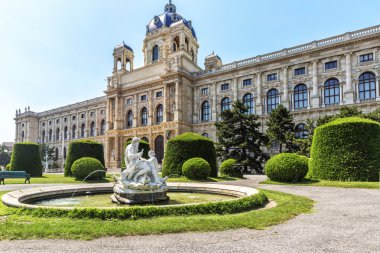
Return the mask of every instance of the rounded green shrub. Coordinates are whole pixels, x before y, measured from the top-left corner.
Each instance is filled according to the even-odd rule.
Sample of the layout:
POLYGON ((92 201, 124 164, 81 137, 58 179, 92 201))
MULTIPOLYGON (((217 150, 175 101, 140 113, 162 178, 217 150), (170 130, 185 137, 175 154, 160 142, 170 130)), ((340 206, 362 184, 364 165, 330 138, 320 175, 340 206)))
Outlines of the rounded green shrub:
POLYGON ((42 165, 40 155, 39 145, 35 143, 22 142, 24 143, 18 143, 14 144, 14 148, 12 154, 10 169, 12 171, 24 171, 29 174, 33 177, 38 177, 42 176, 42 165))
POLYGON ((276 155, 269 159, 265 166, 265 171, 266 175, 271 179, 269 180, 284 182, 297 182, 304 178, 308 172, 308 158, 294 153, 282 153, 276 155))
POLYGON ((78 159, 85 157, 91 157, 96 159, 99 160, 103 167, 105 166, 103 145, 100 143, 88 140, 80 140, 78 141, 72 141, 69 145, 67 157, 65 163, 65 170, 64 172, 65 176, 72 176, 72 166, 74 162, 78 159))
POLYGON ((217 176, 217 172, 216 157, 215 148, 214 144, 212 140, 208 138, 192 132, 188 132, 177 136, 169 140, 166 145, 164 160, 163 165, 163 176, 182 175, 182 166, 184 162, 191 158, 199 157, 205 159, 209 163, 211 170, 210 176, 215 177, 217 176))
POLYGON ((182 169, 182 174, 186 177, 190 179, 197 180, 207 179, 211 171, 210 165, 209 164, 206 160, 202 158, 197 157, 189 159, 183 164, 182 169))
POLYGON ((222 162, 220 166, 220 171, 221 175, 229 176, 233 177, 237 177, 242 178, 243 176, 243 174, 241 170, 236 166, 237 161, 238 160, 230 158, 232 159, 228 159, 222 162))
MULTIPOLYGON (((150 147, 149 143, 143 140, 140 140, 139 144, 138 151, 139 152, 143 151, 143 153, 142 157, 146 159, 149 159, 148 153, 150 149, 150 147)), ((122 162, 121 166, 123 170, 124 169, 126 168, 125 161, 125 156, 124 151, 122 154, 122 162)), ((131 144, 132 140, 128 140, 124 145, 124 146, 123 152, 129 144, 131 144)))
POLYGON ((83 158, 77 159, 73 164, 71 169, 74 176, 78 179, 85 179, 86 177, 91 180, 100 179, 104 177, 105 175, 105 171, 104 167, 99 160, 89 157, 85 157, 83 158), (95 172, 95 171, 99 171, 100 172, 95 172))
POLYGON ((380 169, 380 124, 371 120, 355 117, 338 119, 316 128, 314 133, 311 151, 310 172, 309 174, 312 178, 326 180, 355 181, 378 181, 380 169))

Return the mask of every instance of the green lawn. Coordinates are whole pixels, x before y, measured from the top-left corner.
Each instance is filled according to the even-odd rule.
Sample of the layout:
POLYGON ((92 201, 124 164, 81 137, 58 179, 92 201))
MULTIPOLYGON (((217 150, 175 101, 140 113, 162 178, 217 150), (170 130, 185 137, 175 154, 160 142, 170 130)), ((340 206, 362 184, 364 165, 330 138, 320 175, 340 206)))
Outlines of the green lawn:
POLYGON ((378 182, 358 182, 336 181, 331 181, 319 180, 305 179, 302 181, 296 183, 290 182, 282 182, 272 181, 268 179, 268 180, 259 183, 261 184, 265 184, 284 185, 305 186, 316 186, 331 187, 352 188, 358 188, 375 189, 379 189, 380 187, 380 183, 378 182))
MULTIPOLYGON (((31 184, 73 184, 82 183, 82 180, 78 180, 73 177, 64 177, 63 174, 45 174, 41 177, 35 177, 31 178, 31 184)), ((222 176, 214 178, 215 177, 209 177, 208 180, 191 180, 186 178, 182 176, 177 178, 169 178, 167 182, 213 182, 228 181, 239 180, 239 178, 235 178, 226 176, 222 176)), ((102 183, 113 182, 113 178, 112 173, 107 173, 106 178, 99 180, 94 181, 88 180, 84 181, 87 183, 102 183)), ((24 184, 24 179, 20 178, 21 179, 5 179, 5 184, 24 184)), ((118 173, 114 173, 118 176, 121 175, 118 173)))
POLYGON ((70 239, 84 239, 88 240, 106 236, 142 235, 153 234, 187 232, 191 231, 195 232, 218 231, 230 229, 246 228, 253 229, 264 229, 269 226, 282 223, 302 213, 307 213, 311 212, 314 202, 310 199, 304 197, 272 191, 262 190, 268 198, 277 201, 277 206, 273 208, 251 211, 237 214, 223 215, 204 215, 182 216, 169 216, 149 219, 131 220, 110 220, 104 221, 97 219, 46 218, 41 218, 29 216, 22 216, 14 213, 14 209, 5 206, 0 203, 0 240, 11 239, 45 239, 49 238, 70 239))

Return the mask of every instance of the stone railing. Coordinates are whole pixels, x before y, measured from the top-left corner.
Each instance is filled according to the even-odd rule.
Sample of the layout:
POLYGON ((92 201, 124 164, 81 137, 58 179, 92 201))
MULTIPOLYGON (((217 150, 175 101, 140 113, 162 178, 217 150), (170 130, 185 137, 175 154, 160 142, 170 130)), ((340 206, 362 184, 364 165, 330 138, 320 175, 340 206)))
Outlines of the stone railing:
POLYGON ((380 25, 375 26, 335 36, 301 45, 262 55, 257 56, 239 61, 223 65, 214 70, 207 70, 193 73, 193 76, 197 77, 204 76, 209 74, 221 72, 240 67, 257 63, 264 62, 272 60, 286 56, 293 55, 298 53, 308 51, 317 48, 328 46, 339 43, 375 34, 380 33, 380 25))

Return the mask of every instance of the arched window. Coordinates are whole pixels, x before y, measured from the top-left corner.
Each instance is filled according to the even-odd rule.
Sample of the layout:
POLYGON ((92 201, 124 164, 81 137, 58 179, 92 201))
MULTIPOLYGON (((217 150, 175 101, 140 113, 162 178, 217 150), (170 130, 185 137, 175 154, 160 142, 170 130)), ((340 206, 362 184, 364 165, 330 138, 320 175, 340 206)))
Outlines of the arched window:
POLYGON ((84 122, 81 126, 81 130, 80 134, 81 138, 84 138, 85 136, 85 124, 84 122))
POLYGON ((364 72, 366 73, 361 74, 359 78, 359 82, 358 86, 359 90, 359 99, 361 100, 365 100, 372 99, 376 98, 376 81, 375 76, 373 73, 369 72, 364 72))
POLYGON ((209 101, 204 101, 201 106, 201 121, 209 121, 210 119, 210 105, 209 101))
POLYGON ((161 104, 157 106, 156 113, 156 123, 160 123, 163 122, 163 105, 161 104))
POLYGON ((24 142, 24 135, 25 135, 23 130, 21 133, 21 142, 24 142))
POLYGON ((185 38, 185 50, 188 51, 189 51, 189 43, 188 38, 185 38))
POLYGON ((72 134, 72 139, 75 139, 76 137, 76 125, 73 125, 72 127, 72 131, 71 136, 72 134))
POLYGON ((308 135, 308 131, 306 129, 306 125, 302 123, 298 124, 295 128, 295 138, 300 139, 306 139, 308 135))
POLYGON ((121 70, 122 66, 120 57, 117 61, 116 65, 117 69, 117 70, 121 70))
POLYGON ((141 111, 141 125, 147 125, 148 121, 148 111, 146 107, 144 107, 141 111))
POLYGON ((222 99, 221 106, 221 112, 225 111, 226 110, 230 110, 230 98, 228 97, 226 97, 222 99))
POLYGON ((53 136, 52 131, 52 129, 50 129, 49 132, 49 142, 53 141, 52 140, 52 134, 53 136))
POLYGON ((276 109, 276 108, 279 104, 279 93, 277 89, 272 89, 268 91, 267 96, 267 113, 271 113, 272 110, 276 109))
POLYGON ((95 123, 93 120, 90 125, 90 135, 91 137, 95 136, 95 123))
POLYGON ((66 125, 64 128, 64 140, 67 140, 68 136, 68 128, 66 125))
POLYGON ((161 164, 164 156, 164 137, 161 135, 158 135, 154 141, 154 149, 158 163, 161 164))
POLYGON ((178 51, 179 45, 179 38, 180 37, 176 36, 173 41, 173 52, 174 52, 178 51))
POLYGON ((129 59, 126 59, 126 70, 131 71, 131 63, 129 59))
POLYGON ((308 100, 307 87, 305 84, 300 84, 296 86, 294 90, 294 108, 297 109, 307 108, 308 104, 308 100))
POLYGON ((248 114, 253 114, 254 112, 254 106, 253 95, 250 93, 248 93, 243 96, 243 103, 248 109, 247 115, 248 114))
POLYGON ((42 140, 42 143, 46 142, 45 141, 45 136, 46 134, 44 129, 42 132, 42 138, 41 136, 42 140))
POLYGON ((338 104, 340 101, 340 91, 339 82, 337 79, 333 78, 331 78, 326 81, 324 85, 324 101, 325 105, 327 105, 338 104))
POLYGON ((58 128, 56 129, 55 140, 58 141, 60 140, 60 129, 58 128))
POLYGON ((100 128, 100 135, 104 135, 105 133, 106 127, 106 123, 104 119, 101 121, 100 128))
POLYGON ((127 128, 131 128, 133 125, 133 111, 131 110, 129 110, 127 114, 127 125, 126 123, 127 128))
POLYGON ((158 45, 155 45, 152 50, 152 62, 154 62, 158 60, 159 56, 159 50, 158 45))

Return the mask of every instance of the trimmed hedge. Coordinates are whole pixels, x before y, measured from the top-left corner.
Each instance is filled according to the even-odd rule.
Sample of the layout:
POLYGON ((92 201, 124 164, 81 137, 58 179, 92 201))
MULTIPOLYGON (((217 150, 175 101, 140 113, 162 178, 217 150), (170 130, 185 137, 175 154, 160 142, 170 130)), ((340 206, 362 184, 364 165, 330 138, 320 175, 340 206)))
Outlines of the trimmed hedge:
MULTIPOLYGON (((142 157, 146 159, 149 159, 148 153, 150 149, 150 147, 149 143, 143 140, 140 140, 138 150, 139 152, 143 151, 143 155, 142 157)), ((124 145, 124 148, 122 154, 122 161, 121 165, 122 169, 124 169, 126 168, 125 161, 125 150, 128 145, 131 144, 132 140, 128 140, 124 145)))
POLYGON ((352 181, 378 181, 380 169, 380 124, 372 120, 355 117, 349 117, 335 120, 331 122, 316 128, 314 133, 311 151, 310 171, 309 175, 313 178, 327 180, 352 181))
POLYGON ((77 208, 73 209, 43 208, 30 209, 24 208, 13 208, 15 213, 25 215, 31 215, 37 217, 64 217, 81 219, 86 218, 96 218, 104 220, 115 219, 133 219, 150 218, 162 216, 194 215, 221 214, 226 214, 237 213, 251 210, 263 206, 268 200, 264 193, 258 192, 260 193, 250 196, 232 200, 195 204, 159 207, 157 206, 136 206, 125 208, 102 209, 98 208, 77 208))
POLYGON ((100 143, 88 140, 81 140, 77 141, 72 141, 69 145, 67 157, 65 163, 65 168, 64 175, 67 176, 72 176, 72 171, 71 169, 74 162, 78 159, 85 157, 91 157, 96 159, 100 161, 104 168, 105 166, 103 145, 100 143))
POLYGON ((265 166, 265 171, 266 175, 271 179, 269 180, 284 182, 297 182, 304 178, 308 172, 308 158, 304 156, 299 155, 295 153, 282 153, 276 155, 269 159, 265 166))
POLYGON ((24 171, 29 174, 33 177, 42 177, 42 165, 40 155, 39 145, 35 143, 22 142, 24 143, 18 143, 14 144, 14 148, 12 154, 10 169, 12 171, 24 171))
POLYGON ((162 172, 163 176, 182 175, 182 166, 184 162, 191 158, 197 157, 205 159, 209 164, 211 169, 210 176, 213 177, 217 177, 217 173, 216 156, 214 142, 208 138, 192 132, 188 132, 181 135, 179 135, 169 140, 166 145, 165 154, 163 164, 163 168, 162 172))
POLYGON ((94 158, 86 157, 78 159, 72 164, 71 170, 74 176, 78 179, 86 179, 93 180, 100 179, 104 177, 105 177, 105 170, 103 165, 100 162, 100 161, 94 158), (104 171, 104 172, 96 172, 94 171, 98 171, 100 170, 104 171))
POLYGON ((197 158, 194 158, 189 159, 183 164, 182 169, 182 174, 186 177, 190 179, 197 180, 207 179, 211 171, 211 170, 210 166, 208 162, 202 158, 195 157, 197 158))
POLYGON ((6 170, 9 171, 11 170, 11 164, 9 162, 6 166, 6 170))
POLYGON ((223 175, 233 177, 243 178, 243 174, 241 170, 236 166, 237 160, 235 159, 230 158, 222 162, 220 166, 220 174, 223 175))

